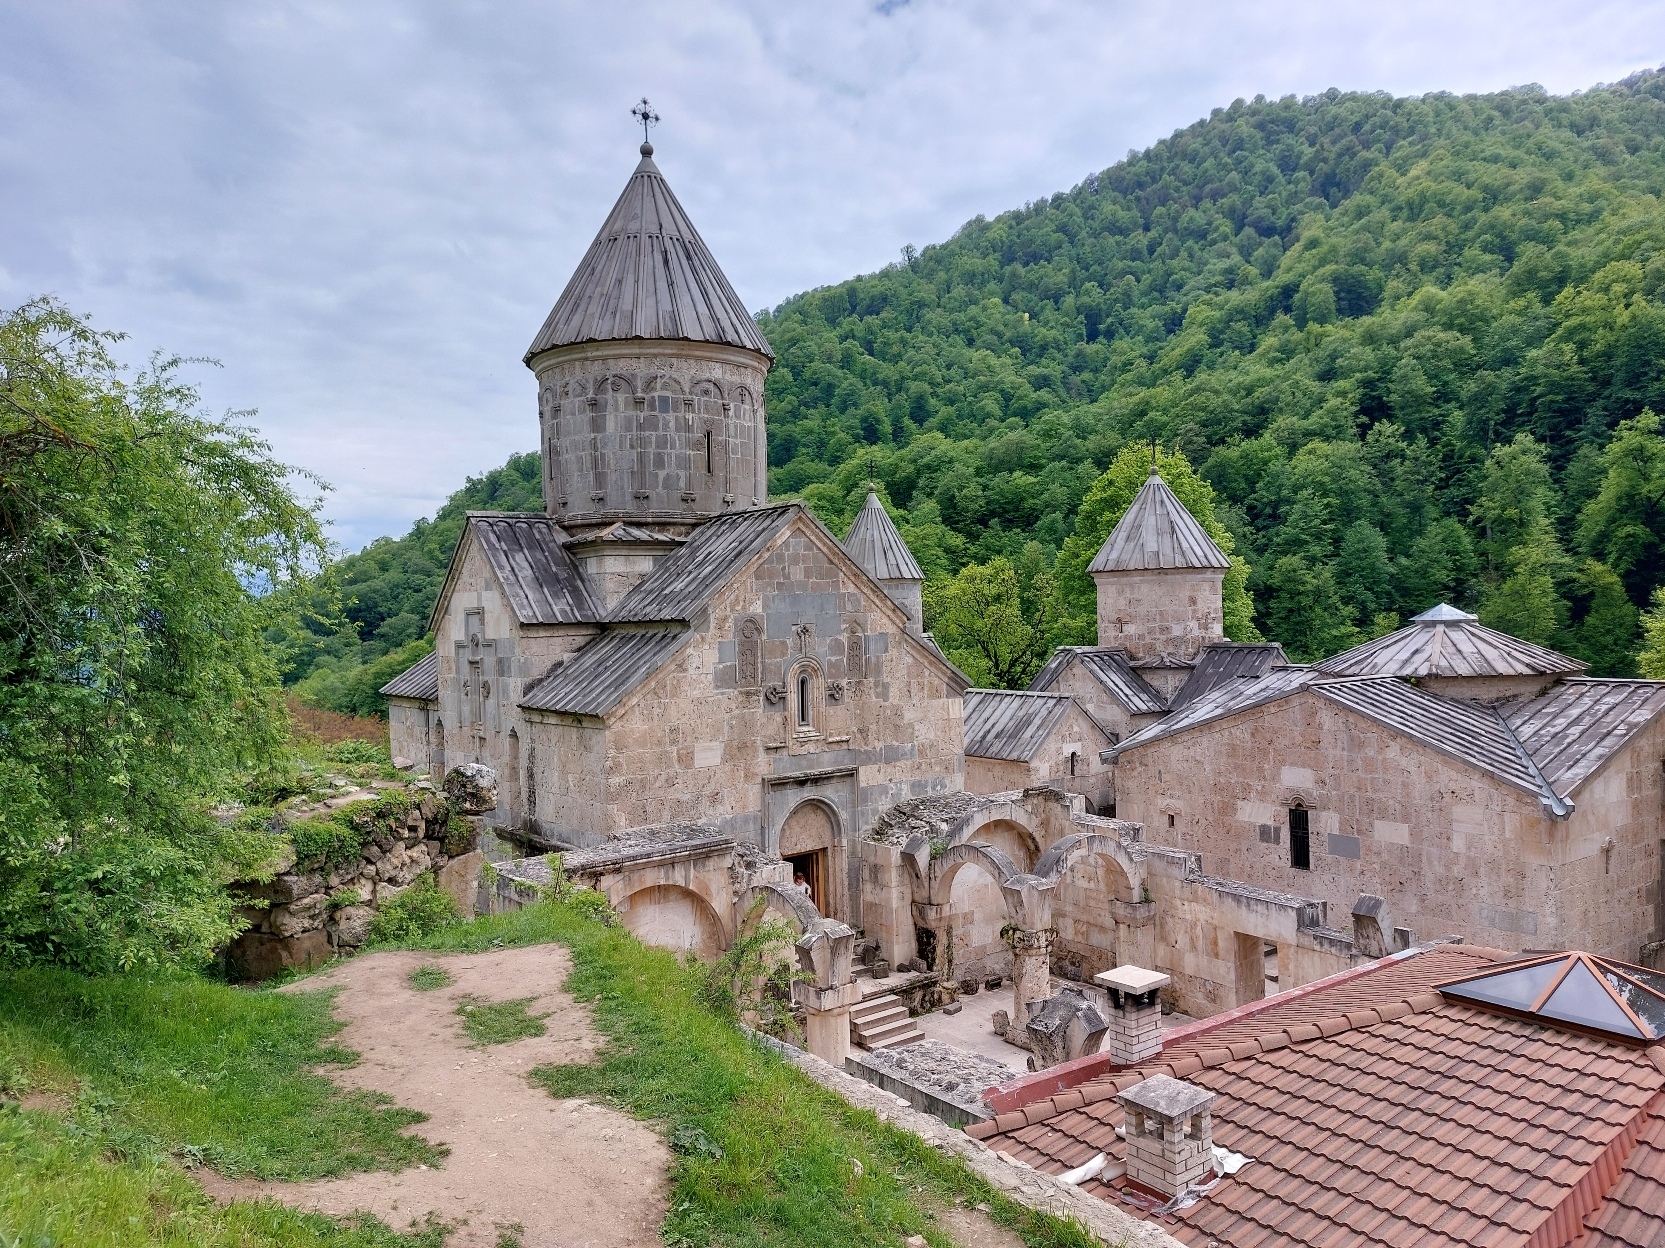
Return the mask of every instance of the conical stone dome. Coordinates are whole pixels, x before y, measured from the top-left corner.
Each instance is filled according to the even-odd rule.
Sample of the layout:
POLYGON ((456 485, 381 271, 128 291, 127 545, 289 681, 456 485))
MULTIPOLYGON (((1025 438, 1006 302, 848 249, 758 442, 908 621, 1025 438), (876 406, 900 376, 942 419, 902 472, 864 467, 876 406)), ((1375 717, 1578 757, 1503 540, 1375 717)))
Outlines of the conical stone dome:
POLYGON ((676 537, 711 516, 763 504, 767 495, 767 451, 762 387, 773 357, 770 348, 654 163, 651 146, 644 143, 640 162, 525 356, 538 378, 546 511, 574 533, 622 521, 676 537))
POLYGON ((1230 561, 1154 469, 1128 509, 1104 542, 1088 569, 1089 573, 1181 569, 1230 569, 1230 561))
POLYGON ((644 154, 620 196, 526 354, 526 361, 551 348, 579 343, 637 339, 709 342, 740 347, 772 358, 774 354, 652 159, 650 145, 644 145, 644 154))
POLYGON ((884 588, 888 596, 908 613, 910 632, 922 633, 922 586, 924 574, 875 493, 870 490, 843 544, 844 548, 857 563, 884 588))
POLYGON ((1223 640, 1223 578, 1231 562, 1154 469, 1089 566, 1097 591, 1099 646, 1125 649, 1136 668, 1162 669, 1172 688, 1161 688, 1166 696, 1176 691, 1185 669, 1205 647, 1223 640))

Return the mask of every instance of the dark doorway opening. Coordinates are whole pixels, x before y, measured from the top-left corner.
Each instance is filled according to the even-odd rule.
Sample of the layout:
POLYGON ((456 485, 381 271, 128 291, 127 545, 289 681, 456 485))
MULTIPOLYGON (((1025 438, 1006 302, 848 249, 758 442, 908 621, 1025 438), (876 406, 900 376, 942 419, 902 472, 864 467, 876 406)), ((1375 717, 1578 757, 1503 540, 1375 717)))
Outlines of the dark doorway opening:
POLYGON ((797 886, 799 876, 809 887, 809 897, 823 915, 827 914, 826 903, 826 867, 827 851, 823 849, 787 857, 786 861, 790 864, 794 875, 793 888, 797 886))

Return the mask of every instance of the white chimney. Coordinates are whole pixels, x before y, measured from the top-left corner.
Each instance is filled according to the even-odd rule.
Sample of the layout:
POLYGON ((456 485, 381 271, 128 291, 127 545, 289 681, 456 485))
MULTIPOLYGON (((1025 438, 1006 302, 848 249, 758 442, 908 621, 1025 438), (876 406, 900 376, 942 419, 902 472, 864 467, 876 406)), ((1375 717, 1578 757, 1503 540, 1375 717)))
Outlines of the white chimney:
POLYGON ((1211 1122, 1209 1108, 1216 1094, 1201 1087, 1163 1075, 1156 1075, 1117 1095, 1124 1112, 1128 1179, 1173 1198, 1199 1184, 1212 1165, 1211 1122))
POLYGON ((1156 1056, 1161 1050, 1159 990, 1171 983, 1171 976, 1132 965, 1126 965, 1094 975, 1094 982, 1106 990, 1109 1000, 1109 1026, 1103 1047, 1117 1066, 1135 1065, 1156 1056))

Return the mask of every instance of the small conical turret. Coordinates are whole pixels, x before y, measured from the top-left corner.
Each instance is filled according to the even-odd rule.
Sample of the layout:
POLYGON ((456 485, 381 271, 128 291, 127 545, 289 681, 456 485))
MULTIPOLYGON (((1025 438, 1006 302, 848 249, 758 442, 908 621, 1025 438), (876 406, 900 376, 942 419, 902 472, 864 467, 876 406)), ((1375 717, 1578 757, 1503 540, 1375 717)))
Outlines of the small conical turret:
POLYGON ((887 594, 908 613, 910 632, 922 633, 922 585, 925 575, 888 515, 875 492, 870 491, 843 544, 847 553, 885 589, 887 594))
POLYGON ((1136 666, 1149 663, 1189 663, 1205 645, 1223 640, 1223 577, 1231 562, 1153 468, 1148 479, 1087 568, 1097 587, 1099 645, 1125 649, 1136 666))

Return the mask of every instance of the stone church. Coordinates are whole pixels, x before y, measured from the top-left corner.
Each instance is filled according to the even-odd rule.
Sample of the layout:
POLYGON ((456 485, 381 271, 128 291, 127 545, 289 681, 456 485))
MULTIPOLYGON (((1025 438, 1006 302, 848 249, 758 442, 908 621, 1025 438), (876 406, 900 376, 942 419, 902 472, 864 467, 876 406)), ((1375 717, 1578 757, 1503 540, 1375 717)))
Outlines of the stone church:
MULTIPOLYGON (((437 774, 462 762, 485 762, 502 778, 492 824, 531 854, 506 871, 508 886, 540 879, 539 851, 561 850, 566 871, 606 892, 628 926, 646 939, 711 955, 727 945, 745 908, 760 896, 806 931, 860 933, 863 957, 953 984, 992 974, 1013 978, 1015 1019, 1059 977, 1076 980, 1127 962, 1163 972, 1181 1009, 1206 1014, 1300 984, 1430 938, 1459 935, 1504 947, 1564 945, 1636 960, 1665 935, 1665 682, 1588 680, 1576 661, 1482 627, 1475 618, 1442 605, 1390 636, 1313 666, 1292 665, 1278 644, 1233 644, 1222 635, 1225 557, 1154 472, 1089 567, 1098 589, 1098 646, 1061 648, 1027 691, 974 690, 923 629, 920 567, 873 495, 842 541, 797 502, 769 503, 764 385, 772 352, 643 145, 639 165, 524 357, 537 381, 545 513, 470 513, 429 623, 436 652, 387 685, 392 750, 437 774)), ((820 991, 847 1011, 848 950, 820 991)))

